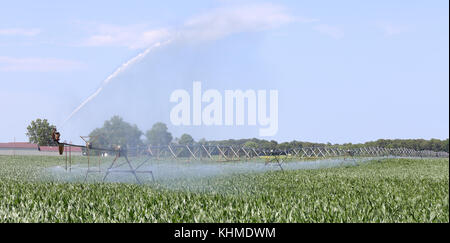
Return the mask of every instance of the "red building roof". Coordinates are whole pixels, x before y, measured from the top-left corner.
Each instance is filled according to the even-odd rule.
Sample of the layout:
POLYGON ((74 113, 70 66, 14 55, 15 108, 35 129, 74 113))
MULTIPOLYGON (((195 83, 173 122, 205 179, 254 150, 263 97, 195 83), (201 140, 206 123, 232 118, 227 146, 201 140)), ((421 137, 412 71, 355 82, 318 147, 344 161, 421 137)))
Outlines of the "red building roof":
MULTIPOLYGON (((38 150, 38 146, 35 144, 24 142, 9 142, 7 143, 0 143, 0 150, 1 148, 8 149, 15 149, 13 148, 19 149, 23 149, 38 150)), ((40 146, 40 151, 51 152, 58 152, 58 147, 56 146, 40 146)), ((73 152, 82 152, 82 149, 78 147, 71 147, 70 150, 73 152)), ((68 150, 70 149, 69 148, 65 148, 68 150)))
POLYGON ((24 142, 11 142, 7 143, 0 143, 0 148, 16 148, 33 149, 37 149, 37 145, 35 144, 28 143, 24 142))

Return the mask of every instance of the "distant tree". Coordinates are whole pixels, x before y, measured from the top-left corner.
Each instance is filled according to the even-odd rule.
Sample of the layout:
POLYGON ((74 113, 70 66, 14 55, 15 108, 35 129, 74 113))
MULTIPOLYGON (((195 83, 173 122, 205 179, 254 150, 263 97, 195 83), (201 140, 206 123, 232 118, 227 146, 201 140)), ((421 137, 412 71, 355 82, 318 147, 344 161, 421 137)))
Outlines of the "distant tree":
POLYGON ((194 140, 191 135, 187 134, 183 134, 180 138, 178 142, 181 145, 190 145, 194 144, 195 141, 194 140))
POLYGON ((290 144, 290 148, 295 149, 303 148, 303 143, 295 140, 293 141, 291 141, 290 144))
POLYGON ((264 149, 271 150, 275 150, 277 147, 278 143, 276 141, 272 140, 271 141, 263 140, 261 144, 261 148, 264 149))
POLYGON ((203 139, 200 139, 198 143, 202 145, 206 145, 207 144, 207 140, 205 138, 201 138, 203 139))
POLYGON ((244 145, 244 147, 248 148, 257 149, 259 146, 257 142, 253 141, 247 141, 244 145))
POLYGON ((110 120, 105 121, 103 127, 94 129, 88 136, 96 137, 93 143, 97 145, 109 147, 113 145, 127 146, 134 147, 143 144, 141 137, 143 133, 138 128, 136 125, 132 125, 124 121, 121 117, 117 116, 113 116, 110 120))
POLYGON ((47 119, 40 120, 39 118, 34 121, 31 121, 31 125, 27 126, 27 131, 26 135, 28 136, 30 143, 39 144, 37 145, 44 146, 53 144, 52 137, 51 139, 52 130, 57 127, 48 123, 47 119))
POLYGON ((290 149, 290 145, 289 142, 285 142, 277 145, 277 149, 281 150, 285 151, 283 150, 288 150, 290 149))
MULTIPOLYGON (((250 148, 259 148, 269 150, 273 150, 277 149, 284 150, 305 148, 314 147, 325 147, 325 146, 344 149, 356 149, 364 147, 402 148, 400 147, 418 150, 449 151, 449 139, 444 140, 434 139, 429 140, 419 139, 380 139, 375 141, 371 141, 363 143, 352 144, 352 143, 337 144, 327 143, 316 143, 300 141, 295 140, 288 143, 284 143, 278 144, 275 140, 270 141, 256 138, 248 139, 239 139, 217 140, 208 141, 203 138, 197 144, 209 145, 232 146, 244 146, 250 148)), ((158 142, 154 144, 163 144, 165 143, 158 142)), ((181 138, 175 142, 180 143, 181 138)))
POLYGON ((153 125, 151 130, 147 131, 146 133, 147 143, 151 145, 167 145, 171 142, 173 137, 172 136, 168 131, 167 125, 163 123, 159 122, 153 125))
POLYGON ((441 151, 449 152, 449 139, 447 139, 443 141, 441 151))
POLYGON ((436 139, 431 139, 430 142, 429 149, 435 151, 440 151, 442 147, 441 142, 440 140, 436 139))

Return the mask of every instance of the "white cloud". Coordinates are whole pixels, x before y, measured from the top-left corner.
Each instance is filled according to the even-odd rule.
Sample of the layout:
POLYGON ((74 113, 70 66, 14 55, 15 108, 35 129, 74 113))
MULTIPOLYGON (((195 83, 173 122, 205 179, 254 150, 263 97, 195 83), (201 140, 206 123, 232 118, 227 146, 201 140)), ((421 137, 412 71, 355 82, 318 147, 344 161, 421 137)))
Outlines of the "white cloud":
POLYGON ((377 25, 378 28, 381 29, 386 36, 391 36, 400 34, 408 31, 408 27, 401 25, 395 24, 388 22, 378 22, 377 25))
POLYGON ((233 34, 245 32, 252 32, 263 31, 279 27, 286 24, 294 22, 313 22, 318 20, 305 18, 295 17, 286 12, 285 8, 281 6, 272 4, 254 4, 234 7, 226 7, 214 9, 208 12, 188 19, 181 26, 153 29, 149 29, 144 26, 123 26, 103 25, 97 26, 97 33, 88 38, 83 44, 89 46, 123 46, 132 49, 142 48, 150 46, 156 43, 171 39, 175 39, 193 41, 199 41, 220 39, 233 34))
POLYGON ((313 27, 315 30, 321 33, 329 36, 335 39, 340 39, 344 37, 344 32, 340 29, 334 26, 329 25, 325 24, 321 24, 313 27))
POLYGON ((6 28, 4 29, 0 29, 0 36, 25 36, 29 37, 38 35, 41 31, 42 30, 34 28, 32 29, 14 28, 6 28))
POLYGON ((272 4, 254 4, 245 6, 221 8, 213 10, 211 12, 194 17, 186 21, 181 32, 185 38, 197 40, 213 40, 237 33, 248 32, 254 32, 267 30, 275 28, 294 22, 311 22, 316 20, 295 17, 286 12, 285 8, 281 6, 272 4))
POLYGON ((89 46, 122 46, 127 47, 131 49, 143 48, 164 40, 169 38, 170 34, 169 30, 162 28, 161 29, 147 30, 140 26, 125 26, 101 25, 97 27, 99 33, 92 36, 87 39, 83 44, 89 46))
POLYGON ((62 59, 52 58, 17 58, 2 56, 0 56, 0 71, 5 72, 54 72, 71 71, 79 69, 85 67, 82 63, 75 61, 62 59))

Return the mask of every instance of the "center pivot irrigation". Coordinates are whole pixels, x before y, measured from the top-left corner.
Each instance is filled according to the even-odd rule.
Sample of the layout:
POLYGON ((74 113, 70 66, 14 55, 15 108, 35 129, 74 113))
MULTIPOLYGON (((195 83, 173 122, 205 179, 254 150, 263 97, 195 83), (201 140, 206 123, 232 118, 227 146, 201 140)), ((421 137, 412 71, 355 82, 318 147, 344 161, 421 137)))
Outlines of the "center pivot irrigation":
POLYGON ((257 161, 265 161, 265 166, 275 166, 284 171, 283 166, 290 161, 317 160, 326 159, 337 159, 342 162, 350 160, 356 163, 357 160, 365 158, 400 157, 444 157, 448 158, 449 154, 445 152, 423 151, 417 151, 412 149, 402 148, 364 147, 349 149, 344 149, 340 147, 301 147, 282 150, 267 149, 242 146, 232 146, 204 144, 187 145, 173 144, 158 146, 138 146, 134 147, 115 145, 107 148, 94 145, 98 137, 81 136, 86 145, 78 145, 60 142, 60 133, 54 129, 52 133, 52 139, 59 148, 60 155, 65 154, 65 169, 71 171, 72 169, 72 147, 82 148, 84 154, 87 158, 88 167, 86 172, 84 181, 87 181, 89 174, 94 173, 104 173, 103 180, 104 182, 111 173, 131 173, 139 184, 142 184, 137 174, 142 173, 151 175, 153 182, 155 179, 152 170, 144 170, 145 164, 151 161, 183 161, 187 162, 198 161, 210 162, 257 161), (114 154, 114 158, 107 167, 101 165, 103 156, 108 156, 114 154), (97 163, 93 161, 96 156, 98 159, 97 163), (124 165, 127 169, 121 169, 124 165))
POLYGON ((141 167, 149 161, 151 157, 148 157, 137 166, 134 168, 132 162, 129 157, 129 150, 119 145, 110 148, 96 147, 92 145, 98 137, 84 136, 79 136, 85 141, 85 145, 78 145, 67 143, 60 143, 60 133, 55 129, 52 130, 52 140, 57 144, 60 155, 63 155, 65 150, 65 169, 71 171, 72 163, 71 148, 76 147, 84 149, 87 157, 88 168, 86 172, 84 181, 86 182, 89 174, 92 173, 104 173, 103 181, 105 181, 110 173, 131 173, 139 184, 142 184, 137 175, 139 173, 150 174, 154 182, 154 178, 153 171, 149 170, 140 170, 141 167), (110 153, 115 155, 113 160, 106 170, 102 170, 100 157, 106 153, 110 153), (98 156, 98 161, 97 166, 94 166, 91 161, 91 156, 98 156), (117 169, 125 165, 129 166, 128 169, 117 169), (119 163, 120 158, 124 158, 124 162, 119 163))

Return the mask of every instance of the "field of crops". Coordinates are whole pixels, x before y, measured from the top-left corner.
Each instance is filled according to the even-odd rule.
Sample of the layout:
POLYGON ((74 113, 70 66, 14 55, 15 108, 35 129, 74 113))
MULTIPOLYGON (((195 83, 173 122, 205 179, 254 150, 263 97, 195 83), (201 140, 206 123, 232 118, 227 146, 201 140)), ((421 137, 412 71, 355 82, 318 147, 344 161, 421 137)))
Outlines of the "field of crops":
POLYGON ((21 156, 0 156, 0 222, 449 222, 449 159, 384 159, 352 166, 312 170, 278 171, 207 178, 183 179, 142 185, 119 183, 105 183, 53 182, 43 178, 42 170, 62 162, 59 157, 21 156))

